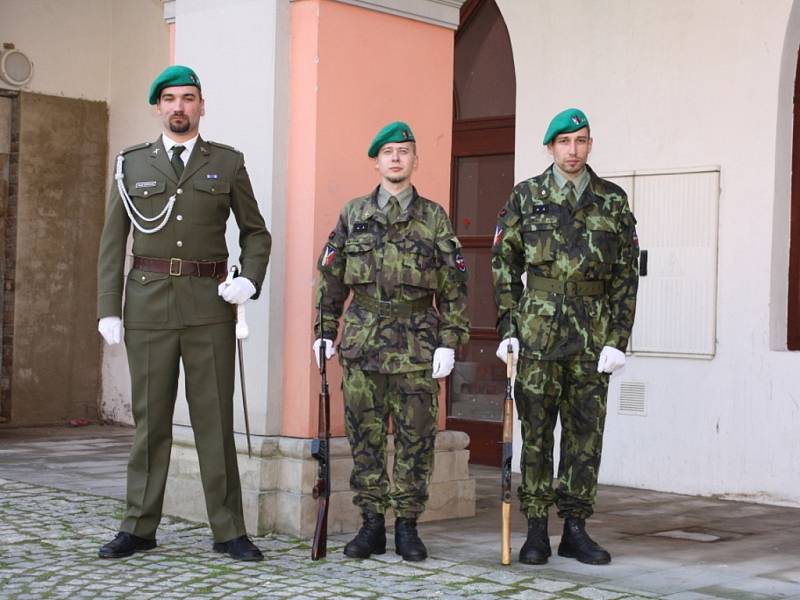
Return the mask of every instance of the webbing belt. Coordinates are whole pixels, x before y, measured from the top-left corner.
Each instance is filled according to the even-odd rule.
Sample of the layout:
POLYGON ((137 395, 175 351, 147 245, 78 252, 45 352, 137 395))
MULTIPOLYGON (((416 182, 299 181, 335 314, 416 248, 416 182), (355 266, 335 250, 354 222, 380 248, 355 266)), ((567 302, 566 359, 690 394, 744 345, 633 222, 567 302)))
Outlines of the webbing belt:
POLYGON ((561 294, 567 296, 586 296, 599 295, 605 293, 605 284, 603 280, 591 281, 582 280, 580 281, 565 281, 537 276, 529 276, 527 280, 527 285, 533 289, 561 294))
POLYGON ((405 302, 394 300, 378 300, 368 295, 356 292, 353 300, 356 305, 366 310, 382 316, 405 317, 411 316, 412 314, 424 312, 432 306, 433 296, 426 296, 410 302, 405 302))

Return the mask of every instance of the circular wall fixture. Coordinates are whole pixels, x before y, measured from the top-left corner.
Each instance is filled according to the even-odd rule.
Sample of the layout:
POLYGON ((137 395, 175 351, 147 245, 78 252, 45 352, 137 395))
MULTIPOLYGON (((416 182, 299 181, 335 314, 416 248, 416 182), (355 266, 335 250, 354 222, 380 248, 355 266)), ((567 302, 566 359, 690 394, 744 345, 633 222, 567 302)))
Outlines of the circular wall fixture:
POLYGON ((28 83, 32 79, 33 73, 33 64, 27 56, 21 51, 14 49, 0 50, 0 79, 13 86, 22 86, 28 83))

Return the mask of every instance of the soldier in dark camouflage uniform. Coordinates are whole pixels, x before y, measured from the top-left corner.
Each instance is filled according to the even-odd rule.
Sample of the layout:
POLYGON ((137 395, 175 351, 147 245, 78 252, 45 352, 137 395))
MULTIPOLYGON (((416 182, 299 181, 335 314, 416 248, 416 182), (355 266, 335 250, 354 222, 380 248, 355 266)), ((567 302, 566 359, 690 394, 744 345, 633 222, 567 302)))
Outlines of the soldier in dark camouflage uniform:
POLYGON ((379 131, 367 154, 375 159, 382 182, 370 195, 354 199, 344 207, 319 260, 318 302, 322 297, 322 337, 313 345, 317 357, 322 343, 330 358, 345 300, 352 293, 352 301, 344 317, 344 327, 338 353, 344 369, 343 388, 346 430, 355 462, 350 483, 363 516, 363 527, 343 551, 349 557, 364 558, 385 552, 384 511, 391 506, 396 514, 395 550, 407 560, 423 560, 428 554, 416 531, 416 518, 424 511, 433 464, 438 411, 438 378, 446 377, 453 368, 455 347, 467 341, 466 290, 467 269, 449 218, 440 205, 418 195, 409 180, 417 161, 414 137, 407 124, 396 122, 379 131), (386 470, 387 419, 392 416, 396 446, 392 490, 386 470))
POLYGON ((492 259, 496 301, 498 308, 499 357, 505 361, 509 342, 520 357, 515 387, 515 401, 522 425, 522 484, 519 490, 522 510, 528 518, 528 537, 520 553, 521 563, 545 564, 551 553, 547 529, 548 507, 555 503, 565 523, 559 554, 592 564, 607 564, 611 555, 594 542, 585 531, 585 521, 593 512, 601 454, 609 373, 624 364, 624 354, 633 323, 638 282, 638 245, 634 220, 623 189, 597 176, 586 164, 592 141, 586 116, 577 109, 568 109, 554 118, 543 140, 555 161, 544 173, 518 184, 498 216, 492 259), (559 414, 562 426, 558 488, 552 489, 554 429, 559 414))

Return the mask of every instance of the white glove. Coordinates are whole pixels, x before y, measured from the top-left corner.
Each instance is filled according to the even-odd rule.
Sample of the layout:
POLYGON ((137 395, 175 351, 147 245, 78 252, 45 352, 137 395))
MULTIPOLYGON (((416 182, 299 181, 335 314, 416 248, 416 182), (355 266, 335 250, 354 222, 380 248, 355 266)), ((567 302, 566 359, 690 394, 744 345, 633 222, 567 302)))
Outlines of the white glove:
POLYGON ((329 359, 333 356, 335 351, 333 342, 329 339, 319 338, 314 343, 312 347, 313 352, 318 369, 320 366, 319 355, 320 345, 324 340, 325 346, 325 358, 329 359))
POLYGON ((229 281, 227 280, 221 283, 218 288, 218 294, 227 302, 234 304, 243 304, 257 292, 255 286, 251 281, 245 277, 236 277, 229 281))
POLYGON ((496 355, 503 363, 507 363, 508 349, 509 342, 511 344, 513 355, 513 363, 516 364, 519 358, 519 343, 518 339, 514 337, 510 337, 501 341, 497 348, 496 355))
POLYGON ((119 344, 122 339, 122 332, 123 328, 121 318, 116 316, 109 316, 99 319, 98 324, 98 330, 108 345, 112 345, 119 344))
POLYGON ((432 369, 433 370, 432 377, 436 379, 447 377, 453 370, 455 362, 455 350, 450 348, 440 347, 435 350, 433 358, 432 369))
POLYGON ((612 373, 616 370, 624 366, 626 361, 624 352, 610 346, 604 346, 599 357, 597 369, 597 373, 612 373))

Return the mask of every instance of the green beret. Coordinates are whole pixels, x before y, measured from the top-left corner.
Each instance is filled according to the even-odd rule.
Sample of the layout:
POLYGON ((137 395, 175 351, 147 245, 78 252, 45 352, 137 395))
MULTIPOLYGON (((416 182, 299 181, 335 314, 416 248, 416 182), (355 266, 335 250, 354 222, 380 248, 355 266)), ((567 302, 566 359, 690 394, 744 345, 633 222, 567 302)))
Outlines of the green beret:
POLYGON ((188 67, 180 65, 172 65, 164 70, 153 82, 150 87, 149 94, 149 104, 153 105, 157 104, 161 92, 164 88, 176 86, 194 86, 201 90, 200 80, 192 69, 188 67))
POLYGON ((559 113, 552 119, 544 136, 543 145, 547 145, 558 135, 564 133, 570 133, 589 126, 589 122, 586 116, 580 109, 574 108, 570 108, 559 113))
POLYGON ((382 146, 388 143, 399 142, 414 142, 415 138, 411 129, 408 124, 400 121, 395 121, 383 127, 376 135, 372 141, 368 151, 369 158, 375 158, 382 146))

